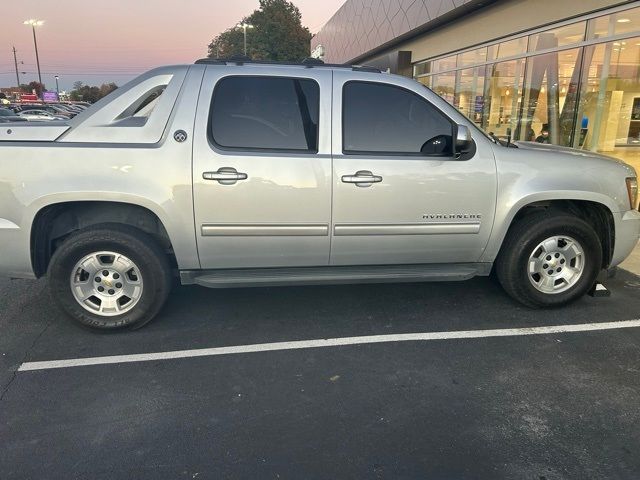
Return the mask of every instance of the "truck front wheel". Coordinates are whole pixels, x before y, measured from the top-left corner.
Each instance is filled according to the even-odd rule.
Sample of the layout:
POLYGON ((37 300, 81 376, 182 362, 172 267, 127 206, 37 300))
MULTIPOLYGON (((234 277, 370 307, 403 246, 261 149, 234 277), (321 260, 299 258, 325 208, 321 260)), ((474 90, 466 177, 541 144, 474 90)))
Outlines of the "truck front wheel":
POLYGON ((502 286, 509 295, 523 304, 533 308, 561 306, 571 302, 584 295, 593 285, 602 267, 602 249, 600 240, 594 229, 587 222, 562 212, 546 211, 526 216, 513 226, 506 238, 496 264, 496 274, 502 286))
POLYGON ((48 270, 48 285, 51 296, 69 316, 84 326, 105 330, 126 328, 135 329, 149 322, 160 310, 165 302, 171 287, 170 268, 166 255, 150 236, 129 226, 117 224, 103 224, 78 231, 66 238, 53 255, 48 270))

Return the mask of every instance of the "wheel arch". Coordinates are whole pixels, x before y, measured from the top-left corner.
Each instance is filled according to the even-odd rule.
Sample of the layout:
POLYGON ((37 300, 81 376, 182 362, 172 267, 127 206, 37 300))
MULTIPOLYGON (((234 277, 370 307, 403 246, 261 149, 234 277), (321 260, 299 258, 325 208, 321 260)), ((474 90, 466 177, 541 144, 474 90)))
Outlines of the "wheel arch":
POLYGON ((503 228, 499 231, 494 232, 493 248, 489 248, 483 257, 493 262, 499 254, 509 233, 517 222, 523 217, 542 210, 552 210, 571 214, 586 221, 593 226, 600 239, 602 246, 603 269, 608 268, 611 262, 615 245, 615 222, 613 214, 615 207, 608 197, 596 198, 592 195, 576 195, 572 196, 554 195, 544 195, 539 198, 528 198, 520 202, 510 210, 508 215, 502 222, 503 228))
POLYGON ((32 222, 30 240, 32 268, 37 277, 43 276, 46 272, 53 253, 63 240, 74 232, 93 225, 108 223, 116 223, 131 226, 151 236, 166 253, 173 268, 177 268, 177 262, 171 239, 165 226, 158 214, 146 207, 131 203, 116 201, 103 201, 88 200, 84 201, 68 201, 56 203, 45 206, 38 210, 32 222))

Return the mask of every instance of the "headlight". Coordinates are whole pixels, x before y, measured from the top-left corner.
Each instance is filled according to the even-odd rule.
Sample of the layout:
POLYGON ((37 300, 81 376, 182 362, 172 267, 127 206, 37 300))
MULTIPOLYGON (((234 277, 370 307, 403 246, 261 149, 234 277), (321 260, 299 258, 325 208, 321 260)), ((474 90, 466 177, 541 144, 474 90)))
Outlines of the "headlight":
POLYGON ((631 209, 637 209, 638 205, 637 200, 638 202, 638 182, 636 177, 626 178, 626 183, 629 199, 631 209))

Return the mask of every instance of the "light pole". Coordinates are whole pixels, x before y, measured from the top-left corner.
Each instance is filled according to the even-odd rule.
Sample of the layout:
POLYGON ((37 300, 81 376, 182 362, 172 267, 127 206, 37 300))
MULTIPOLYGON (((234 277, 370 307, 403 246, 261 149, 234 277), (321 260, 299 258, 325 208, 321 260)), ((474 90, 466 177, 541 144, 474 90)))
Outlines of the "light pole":
POLYGON ((13 46, 13 54, 14 58, 15 70, 17 82, 18 89, 20 86, 20 78, 18 68, 18 64, 17 59, 15 46, 13 46))
POLYGON ((237 25, 237 28, 242 28, 244 33, 244 54, 246 57, 247 53, 247 29, 251 29, 255 27, 254 26, 245 22, 244 22, 237 25))
POLYGON ((56 89, 58 100, 59 102, 60 100, 59 83, 58 84, 59 76, 57 75, 54 76, 56 83, 56 89))
POLYGON ((37 63, 38 75, 40 85, 42 85, 42 80, 40 67, 38 51, 36 35, 35 27, 43 25, 44 21, 35 19, 30 19, 23 22, 26 25, 30 25, 32 28, 34 42, 36 58, 37 63))

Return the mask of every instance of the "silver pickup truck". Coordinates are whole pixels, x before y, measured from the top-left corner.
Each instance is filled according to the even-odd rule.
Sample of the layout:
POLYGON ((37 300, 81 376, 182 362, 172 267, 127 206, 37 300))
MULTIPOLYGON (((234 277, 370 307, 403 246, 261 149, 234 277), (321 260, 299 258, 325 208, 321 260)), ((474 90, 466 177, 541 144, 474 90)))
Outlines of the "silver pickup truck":
POLYGON ((640 230, 636 172, 626 164, 593 153, 529 143, 504 145, 481 132, 473 123, 427 88, 409 79, 361 67, 305 62, 293 65, 239 61, 203 60, 191 65, 157 68, 130 82, 73 119, 64 122, 5 124, 0 129, 0 275, 21 278, 47 277, 52 298, 73 318, 85 326, 106 329, 141 327, 161 310, 176 275, 184 283, 217 288, 267 285, 461 280, 494 272, 508 294, 529 307, 561 306, 585 294, 594 284, 599 273, 624 261, 637 243, 640 230))

